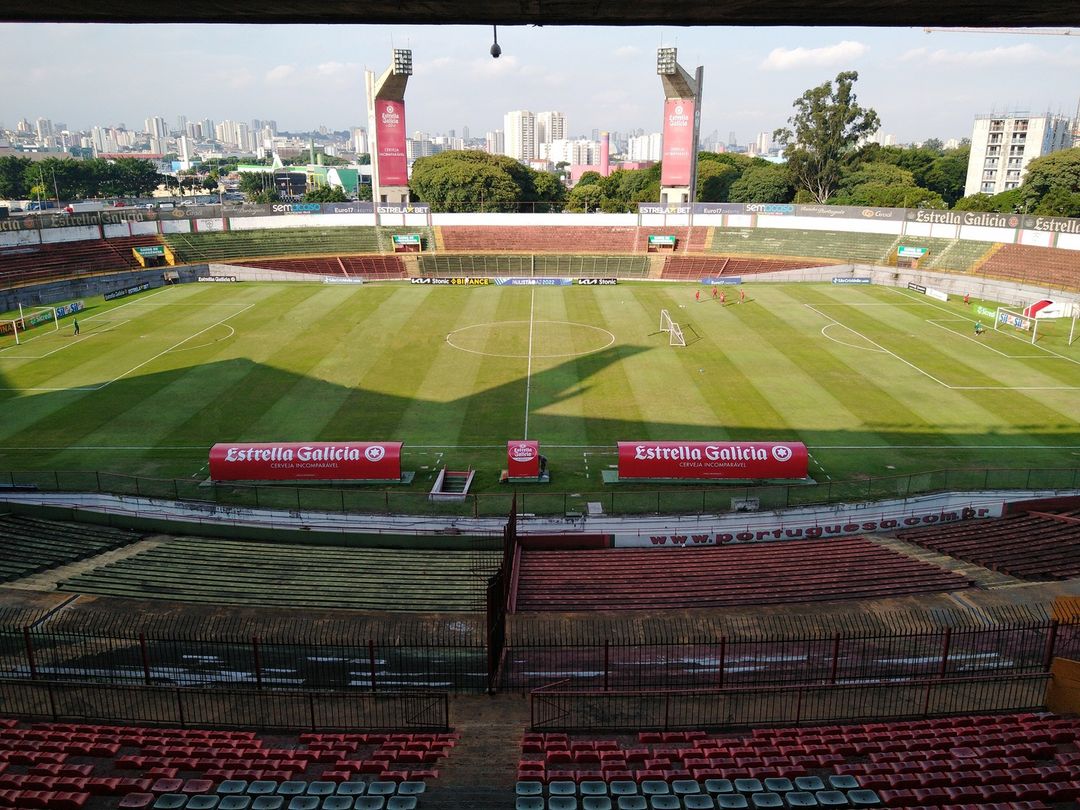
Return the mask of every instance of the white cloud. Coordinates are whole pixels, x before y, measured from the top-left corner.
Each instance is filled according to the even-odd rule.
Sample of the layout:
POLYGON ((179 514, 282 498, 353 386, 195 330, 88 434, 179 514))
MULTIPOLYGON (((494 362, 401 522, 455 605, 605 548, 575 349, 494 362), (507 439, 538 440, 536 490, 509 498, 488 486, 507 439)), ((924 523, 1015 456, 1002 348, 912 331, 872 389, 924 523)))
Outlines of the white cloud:
POLYGON ((1046 51, 1031 43, 1024 43, 1012 46, 1000 46, 981 50, 963 51, 948 49, 931 50, 923 47, 908 50, 900 57, 900 61, 945 66, 972 67, 990 67, 1045 64, 1045 65, 1076 66, 1080 63, 1075 54, 1067 51, 1055 53, 1046 51))
POLYGON ((295 73, 296 69, 294 65, 277 65, 266 73, 265 77, 267 82, 281 82, 287 79, 295 73))
POLYGON ((760 65, 764 70, 788 70, 806 67, 818 67, 844 64, 860 57, 868 51, 869 47, 862 42, 845 40, 834 45, 809 49, 801 47, 792 49, 774 48, 760 65))
POLYGON ((632 58, 638 56, 642 50, 635 46, 629 45, 624 45, 615 49, 614 56, 618 58, 632 58))
POLYGON ((322 76, 334 76, 348 70, 350 68, 346 64, 339 62, 328 62, 320 64, 316 67, 316 72, 322 76))

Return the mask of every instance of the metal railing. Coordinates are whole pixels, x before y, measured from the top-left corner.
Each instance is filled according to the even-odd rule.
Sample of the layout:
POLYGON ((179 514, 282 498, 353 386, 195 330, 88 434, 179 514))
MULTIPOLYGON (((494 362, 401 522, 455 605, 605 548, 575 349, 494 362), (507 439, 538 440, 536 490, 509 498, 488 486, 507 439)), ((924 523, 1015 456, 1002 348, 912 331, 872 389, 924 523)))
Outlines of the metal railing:
POLYGON ((447 692, 382 693, 238 689, 186 689, 170 687, 18 680, 0 680, 0 711, 3 715, 78 721, 102 721, 207 728, 237 728, 263 730, 442 730, 450 728, 447 692))
POLYGON ((537 689, 530 694, 532 730, 611 731, 724 728, 737 726, 790 725, 909 718, 961 714, 1031 710, 1044 707, 1048 673, 959 678, 925 679, 901 683, 878 683, 768 687, 744 687, 720 690, 588 691, 537 689))
MULTIPOLYGON (((583 512, 587 502, 599 502, 607 515, 721 514, 731 511, 733 501, 758 500, 760 510, 767 510, 844 502, 898 498, 948 491, 1039 490, 1068 490, 1080 488, 1080 468, 979 468, 975 469, 948 469, 845 481, 737 486, 725 485, 702 487, 675 485, 662 489, 626 484, 600 491, 569 493, 518 493, 518 513, 548 516, 583 512)), ((500 517, 507 513, 514 492, 471 493, 461 502, 431 502, 426 491, 361 487, 338 487, 220 484, 205 485, 193 479, 157 479, 107 471, 29 471, 0 472, 0 488, 31 488, 43 491, 108 493, 246 507, 365 514, 403 514, 500 517)))

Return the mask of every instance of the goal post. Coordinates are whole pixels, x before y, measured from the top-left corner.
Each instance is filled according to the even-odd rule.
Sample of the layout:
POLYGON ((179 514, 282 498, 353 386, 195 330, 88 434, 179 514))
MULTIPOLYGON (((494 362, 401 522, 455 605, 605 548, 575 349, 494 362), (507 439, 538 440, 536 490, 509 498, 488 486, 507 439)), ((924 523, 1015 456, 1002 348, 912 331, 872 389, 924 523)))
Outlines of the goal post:
POLYGON ((1003 307, 997 307, 994 327, 996 331, 1005 331, 1014 329, 1031 333, 1030 343, 1034 344, 1038 337, 1039 322, 1037 318, 1026 315, 1020 312, 1003 307))
POLYGON ((44 323, 52 322, 53 326, 53 331, 59 331, 60 327, 59 320, 54 307, 38 307, 30 310, 24 321, 24 329, 31 328, 44 323))
POLYGON ((662 309, 660 313, 660 332, 670 332, 673 321, 672 323, 668 310, 662 309))
POLYGON ((0 319, 0 337, 10 333, 14 335, 16 345, 21 345, 20 334, 20 328, 25 328, 21 319, 0 319))
POLYGON ((679 324, 675 322, 671 322, 671 326, 669 332, 669 345, 684 347, 686 346, 685 337, 679 324))

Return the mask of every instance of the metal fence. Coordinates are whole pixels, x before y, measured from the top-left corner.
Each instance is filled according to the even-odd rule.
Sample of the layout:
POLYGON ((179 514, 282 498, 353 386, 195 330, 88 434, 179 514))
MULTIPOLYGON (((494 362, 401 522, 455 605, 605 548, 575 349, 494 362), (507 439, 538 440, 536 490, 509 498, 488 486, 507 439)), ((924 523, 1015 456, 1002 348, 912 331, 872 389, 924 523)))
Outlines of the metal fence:
POLYGON ((531 692, 531 721, 533 730, 602 731, 625 731, 645 729, 705 729, 737 726, 790 725, 877 720, 989 712, 1019 711, 1043 708, 1049 673, 961 678, 924 679, 901 683, 884 683, 771 687, 746 687, 718 690, 612 691, 608 692, 546 689, 531 692))
POLYGON ((1080 656, 1080 620, 1063 623, 1048 619, 1042 622, 855 634, 832 633, 799 637, 718 638, 671 642, 508 642, 501 686, 505 689, 525 691, 560 680, 563 691, 670 689, 674 686, 693 689, 810 684, 839 685, 849 683, 887 681, 904 682, 924 679, 1040 673, 1048 671, 1054 656, 1073 658, 1080 656))
POLYGON ((449 709, 447 692, 389 692, 383 693, 239 689, 187 689, 171 687, 19 680, 0 680, 0 712, 6 716, 38 717, 51 720, 96 721, 217 728, 236 728, 266 730, 443 730, 449 728, 449 709))
POLYGON ((0 679, 177 687, 252 688, 256 690, 349 690, 372 693, 439 689, 467 693, 498 689, 523 692, 561 680, 565 691, 691 688, 700 689, 921 680, 927 678, 1045 673, 1054 657, 1080 658, 1080 618, 1064 621, 992 617, 983 625, 958 613, 939 616, 944 626, 915 625, 907 613, 876 614, 874 628, 856 622, 815 631, 795 623, 781 631, 721 629, 692 638, 675 629, 642 635, 637 621, 616 624, 610 638, 577 624, 556 623, 549 634, 521 624, 490 626, 482 614, 451 620, 340 621, 315 627, 306 619, 271 626, 266 622, 157 619, 147 621, 117 613, 107 616, 81 611, 61 611, 45 618, 7 611, 0 615, 0 679))
MULTIPOLYGON (((761 511, 842 502, 890 499, 938 492, 1012 490, 1068 490, 1080 488, 1080 468, 1040 469, 981 468, 977 469, 951 469, 854 480, 753 486, 717 486, 699 488, 676 485, 662 489, 641 489, 631 484, 590 493, 518 493, 518 513, 546 516, 581 513, 586 502, 599 502, 607 515, 719 514, 733 511, 733 502, 757 499, 761 511)), ((260 508, 371 514, 400 514, 501 517, 508 513, 514 492, 472 493, 461 502, 431 502, 428 493, 399 488, 382 490, 365 487, 336 487, 218 484, 204 485, 193 479, 158 479, 107 472, 79 471, 20 471, 0 473, 0 487, 22 487, 46 491, 106 493, 260 508)))

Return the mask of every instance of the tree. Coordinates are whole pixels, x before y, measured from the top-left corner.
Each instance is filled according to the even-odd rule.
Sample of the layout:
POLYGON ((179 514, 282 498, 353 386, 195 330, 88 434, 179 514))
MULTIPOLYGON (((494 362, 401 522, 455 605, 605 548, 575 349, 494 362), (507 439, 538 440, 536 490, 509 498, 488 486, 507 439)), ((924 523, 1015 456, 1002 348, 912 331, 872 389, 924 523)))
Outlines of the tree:
POLYGON ((600 172, 590 170, 590 171, 583 172, 574 188, 585 186, 602 183, 603 177, 598 173, 600 172))
POLYGON ((29 186, 26 181, 27 169, 33 164, 30 159, 11 156, 0 157, 0 199, 22 199, 28 196, 29 186))
POLYGON ((789 175, 785 166, 762 161, 747 168, 739 179, 732 184, 729 197, 731 202, 741 202, 786 203, 793 199, 794 192, 789 175))
POLYGON ((240 175, 239 189, 247 196, 249 201, 256 202, 256 196, 268 190, 273 189, 273 179, 271 173, 261 172, 245 172, 240 175))
POLYGON ((835 90, 831 80, 808 90, 794 102, 795 113, 788 121, 790 127, 776 129, 774 139, 784 147, 791 173, 797 186, 808 190, 818 203, 825 203, 836 189, 843 167, 857 150, 859 140, 880 128, 879 116, 873 109, 860 107, 852 88, 859 77, 856 71, 848 71, 837 74, 835 90))
MULTIPOLYGON (((1021 188, 1021 194, 1025 210, 1035 210, 1046 196, 1053 192, 1080 193, 1080 147, 1054 152, 1031 161, 1028 165, 1021 188)), ((1065 199, 1055 194, 1055 200, 1065 199)))
POLYGON ((334 186, 324 185, 310 190, 305 193, 303 197, 304 202, 328 203, 343 202, 348 202, 349 200, 344 191, 340 186, 334 186))
POLYGON ((1013 213, 1025 211, 1021 197, 1022 189, 1018 188, 990 196, 984 193, 978 193, 959 199, 955 205, 955 210, 1006 213, 1013 213))
POLYGON ((697 201, 702 202, 727 202, 732 184, 740 178, 740 171, 731 164, 711 161, 699 161, 697 177, 697 201))
POLYGON ((582 185, 578 183, 570 192, 566 201, 565 210, 569 212, 590 212, 600 210, 604 200, 603 192, 598 184, 590 184, 582 185))
POLYGON ((276 189, 272 188, 268 188, 248 196, 252 203, 265 205, 279 202, 281 198, 276 189))
POLYGON ((926 173, 921 185, 940 194, 947 204, 953 205, 963 196, 970 150, 970 146, 948 151, 936 159, 930 169, 926 173))
POLYGON ((1046 194, 1032 212, 1039 215, 1061 217, 1080 217, 1080 192, 1070 192, 1062 188, 1057 188, 1046 194))
POLYGON ((414 163, 410 186, 417 197, 438 212, 453 211, 518 211, 522 203, 531 203, 536 207, 558 208, 566 191, 553 175, 545 177, 511 158, 472 150, 442 152, 430 157, 420 158, 414 163))
POLYGON ((940 153, 944 151, 944 146, 942 140, 932 137, 925 140, 922 144, 921 148, 930 151, 940 153))

